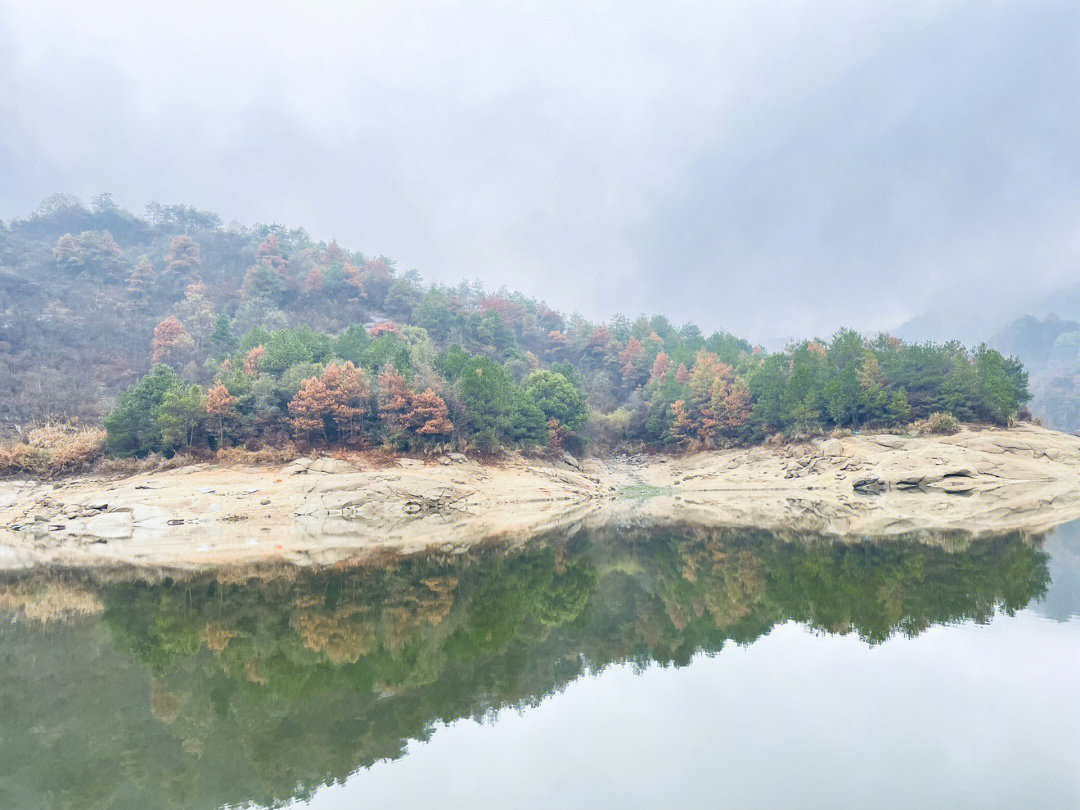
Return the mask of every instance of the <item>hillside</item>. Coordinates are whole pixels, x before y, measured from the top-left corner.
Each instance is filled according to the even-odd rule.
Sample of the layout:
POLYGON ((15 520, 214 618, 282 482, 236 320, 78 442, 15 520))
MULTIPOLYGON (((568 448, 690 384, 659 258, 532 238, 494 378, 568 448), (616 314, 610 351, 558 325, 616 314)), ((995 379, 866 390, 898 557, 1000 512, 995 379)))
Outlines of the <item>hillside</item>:
POLYGON ((250 450, 299 446, 394 449, 547 447, 574 451, 643 448, 703 449, 752 443, 779 434, 794 437, 838 429, 893 427, 928 418, 1007 424, 1028 398, 1026 373, 1020 363, 984 346, 969 350, 957 343, 911 345, 883 334, 872 341, 844 329, 828 339, 806 340, 771 354, 723 331, 706 336, 692 323, 676 327, 661 315, 596 324, 516 293, 485 291, 480 284, 426 285, 415 271, 400 273, 386 257, 370 257, 280 226, 222 226, 220 216, 185 206, 152 205, 138 218, 101 194, 90 209, 65 197, 49 198, 34 215, 0 226, 0 410, 7 433, 25 437, 24 454, 45 453, 26 430, 47 420, 62 419, 107 427, 109 454, 129 457, 244 446, 250 450))

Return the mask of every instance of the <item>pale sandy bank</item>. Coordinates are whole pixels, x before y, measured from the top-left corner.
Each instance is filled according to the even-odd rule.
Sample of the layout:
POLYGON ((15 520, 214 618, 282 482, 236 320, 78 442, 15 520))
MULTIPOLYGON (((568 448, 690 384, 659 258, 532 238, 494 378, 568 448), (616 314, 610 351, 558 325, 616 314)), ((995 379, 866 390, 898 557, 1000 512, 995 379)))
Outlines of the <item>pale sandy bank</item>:
POLYGON ((966 429, 956 435, 912 438, 889 435, 871 435, 671 457, 589 459, 577 464, 511 458, 484 465, 457 455, 427 462, 404 458, 391 468, 365 469, 334 459, 302 460, 281 467, 233 468, 204 465, 137 475, 119 480, 84 477, 56 483, 0 481, 0 551, 0 570, 47 563, 82 566, 128 564, 185 568, 281 560, 303 564, 331 564, 389 551, 405 554, 434 547, 450 552, 487 541, 524 540, 543 532, 582 525, 648 526, 653 525, 750 526, 791 533, 810 532, 853 537, 914 532, 964 531, 978 536, 1016 530, 1039 532, 1080 517, 1080 438, 1027 425, 1010 429, 966 429))

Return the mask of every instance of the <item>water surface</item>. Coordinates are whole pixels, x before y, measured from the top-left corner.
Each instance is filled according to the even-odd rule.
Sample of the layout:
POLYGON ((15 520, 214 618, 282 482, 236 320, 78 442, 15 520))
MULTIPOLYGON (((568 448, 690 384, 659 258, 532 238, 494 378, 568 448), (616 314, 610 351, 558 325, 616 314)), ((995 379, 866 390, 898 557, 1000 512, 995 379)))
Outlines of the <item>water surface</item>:
POLYGON ((34 572, 0 583, 0 806, 7 808, 215 808, 227 806, 396 807, 1080 807, 1080 532, 1068 526, 1045 538, 1015 534, 975 541, 956 535, 849 542, 744 531, 579 532, 524 545, 318 571, 285 569, 197 574, 34 572))

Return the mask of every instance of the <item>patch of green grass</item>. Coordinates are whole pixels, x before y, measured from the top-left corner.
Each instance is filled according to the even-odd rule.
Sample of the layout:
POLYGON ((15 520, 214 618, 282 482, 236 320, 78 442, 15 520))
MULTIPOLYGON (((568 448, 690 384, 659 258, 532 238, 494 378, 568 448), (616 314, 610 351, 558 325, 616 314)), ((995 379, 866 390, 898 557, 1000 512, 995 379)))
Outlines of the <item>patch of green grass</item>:
POLYGON ((670 487, 661 487, 645 484, 637 484, 624 487, 619 492, 620 497, 628 499, 639 500, 644 500, 656 497, 675 494, 675 490, 670 487))

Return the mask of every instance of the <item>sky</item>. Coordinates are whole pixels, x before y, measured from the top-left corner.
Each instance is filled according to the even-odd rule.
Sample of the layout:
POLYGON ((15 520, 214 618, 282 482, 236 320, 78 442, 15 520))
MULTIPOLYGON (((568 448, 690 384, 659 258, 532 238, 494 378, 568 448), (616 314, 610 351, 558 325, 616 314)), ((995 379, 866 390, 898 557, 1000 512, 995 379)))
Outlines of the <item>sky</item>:
POLYGON ((134 212, 152 200, 216 210, 225 221, 282 223, 371 255, 383 254, 437 282, 479 278, 490 289, 505 285, 593 318, 659 312, 761 341, 831 332, 843 325, 866 331, 895 328, 914 318, 975 333, 1003 319, 1068 301, 1080 302, 1080 9, 1076 2, 615 3, 560 2, 188 2, 175 4, 0 0, 0 219, 25 216, 54 191, 89 197, 105 190, 134 212))

